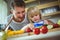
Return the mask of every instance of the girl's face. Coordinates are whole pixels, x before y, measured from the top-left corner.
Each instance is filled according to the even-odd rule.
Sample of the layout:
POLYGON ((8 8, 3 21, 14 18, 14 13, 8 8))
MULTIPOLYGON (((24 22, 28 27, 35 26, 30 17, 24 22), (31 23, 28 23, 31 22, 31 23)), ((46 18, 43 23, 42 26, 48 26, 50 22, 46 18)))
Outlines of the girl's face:
POLYGON ((31 16, 31 20, 34 22, 36 22, 40 21, 40 15, 39 14, 35 14, 31 16))

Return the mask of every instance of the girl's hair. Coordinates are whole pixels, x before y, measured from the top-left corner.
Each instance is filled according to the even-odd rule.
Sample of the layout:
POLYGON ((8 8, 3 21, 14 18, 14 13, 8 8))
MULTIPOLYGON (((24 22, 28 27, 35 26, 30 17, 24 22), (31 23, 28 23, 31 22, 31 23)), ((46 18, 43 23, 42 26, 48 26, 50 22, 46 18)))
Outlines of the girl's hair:
POLYGON ((40 15, 40 19, 42 19, 42 17, 40 11, 37 7, 31 7, 27 10, 27 14, 28 20, 31 22, 29 23, 33 23, 31 19, 30 20, 31 16, 38 14, 40 15))

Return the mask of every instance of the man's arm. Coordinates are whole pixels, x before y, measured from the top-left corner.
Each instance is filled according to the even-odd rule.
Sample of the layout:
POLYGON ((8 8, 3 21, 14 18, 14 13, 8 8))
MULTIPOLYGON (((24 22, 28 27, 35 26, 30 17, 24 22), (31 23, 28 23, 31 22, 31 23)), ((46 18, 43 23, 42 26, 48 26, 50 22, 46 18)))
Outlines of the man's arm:
MULTIPOLYGON (((5 26, 7 26, 5 24, 1 26, 1 30, 5 30, 5 26)), ((8 31, 9 30, 13 30, 9 25, 8 31)))

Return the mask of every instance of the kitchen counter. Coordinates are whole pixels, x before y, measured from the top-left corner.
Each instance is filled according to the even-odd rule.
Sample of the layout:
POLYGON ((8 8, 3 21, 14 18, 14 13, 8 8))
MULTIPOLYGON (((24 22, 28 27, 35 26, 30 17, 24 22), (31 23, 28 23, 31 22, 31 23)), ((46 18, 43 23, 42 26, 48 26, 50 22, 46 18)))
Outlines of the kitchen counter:
POLYGON ((7 40, 36 40, 34 39, 41 40, 60 40, 60 28, 54 28, 56 29, 49 30, 47 34, 41 34, 37 35, 33 34, 35 35, 29 35, 28 37, 28 33, 27 33, 20 35, 12 37, 7 38, 7 40))

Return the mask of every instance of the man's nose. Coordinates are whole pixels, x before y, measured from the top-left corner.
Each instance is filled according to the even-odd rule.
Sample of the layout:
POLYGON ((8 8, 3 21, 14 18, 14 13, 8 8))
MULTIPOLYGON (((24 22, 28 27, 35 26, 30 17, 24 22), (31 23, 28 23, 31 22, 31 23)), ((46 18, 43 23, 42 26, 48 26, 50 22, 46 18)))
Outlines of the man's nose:
POLYGON ((21 12, 20 17, 23 17, 23 14, 21 12))

